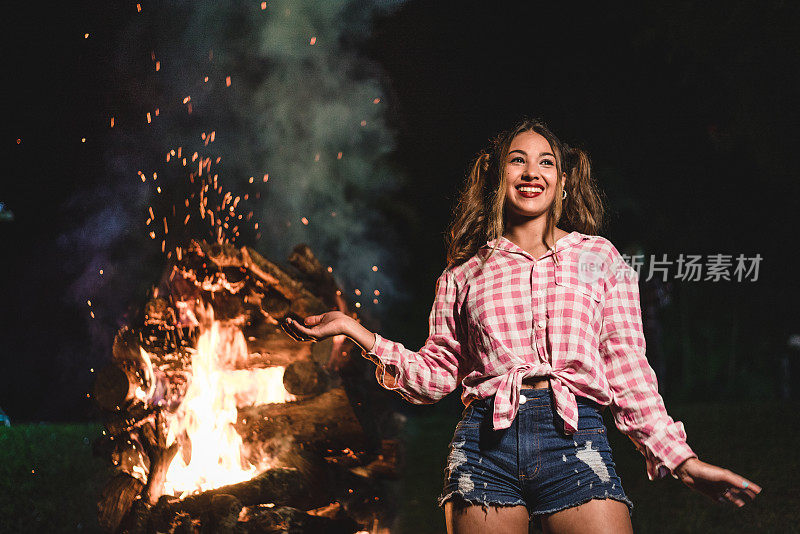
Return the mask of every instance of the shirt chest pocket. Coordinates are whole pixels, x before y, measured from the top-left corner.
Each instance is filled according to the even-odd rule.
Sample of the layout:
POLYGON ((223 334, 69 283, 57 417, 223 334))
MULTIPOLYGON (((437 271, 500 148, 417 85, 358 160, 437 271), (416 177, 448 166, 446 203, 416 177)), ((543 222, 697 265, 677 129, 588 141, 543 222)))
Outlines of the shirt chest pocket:
POLYGON ((586 281, 573 274, 568 267, 556 270, 555 283, 557 299, 555 305, 560 309, 555 310, 558 315, 588 321, 592 321, 600 316, 604 296, 601 289, 601 280, 586 281))

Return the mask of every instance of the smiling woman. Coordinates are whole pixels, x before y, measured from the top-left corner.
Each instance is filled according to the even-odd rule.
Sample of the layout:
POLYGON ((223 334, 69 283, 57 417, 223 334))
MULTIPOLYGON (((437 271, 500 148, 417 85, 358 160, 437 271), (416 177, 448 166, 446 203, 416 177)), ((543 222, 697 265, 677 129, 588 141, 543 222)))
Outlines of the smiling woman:
POLYGON ((760 492, 761 487, 726 469, 702 462, 689 446, 683 424, 668 415, 646 356, 637 275, 610 241, 597 234, 604 212, 586 154, 562 144, 541 121, 525 121, 495 138, 490 149, 477 156, 459 200, 449 234, 448 266, 439 278, 429 322, 430 335, 418 352, 371 332, 339 311, 305 318, 304 324, 290 322, 289 329, 315 340, 344 333, 364 348, 364 356, 376 363, 378 383, 416 404, 434 403, 462 384, 465 410, 452 438, 440 503, 444 508, 449 533, 527 533, 531 519, 539 522, 547 533, 630 533, 632 507, 615 467, 601 412, 610 408, 617 428, 631 439, 645 459, 647 477, 652 480, 670 475, 711 498, 740 506, 760 492))
MULTIPOLYGON (((552 243, 559 233, 555 226, 562 218, 571 229, 588 234, 596 234, 602 225, 604 213, 600 192, 591 176, 588 156, 581 150, 561 143, 543 122, 525 120, 514 128, 495 137, 488 151, 481 152, 474 163, 458 202, 450 228, 448 248, 448 263, 453 264, 461 263, 474 255, 487 239, 494 239, 504 234, 504 230, 524 227, 525 221, 545 222, 545 234, 552 243)), ((524 239, 531 234, 523 231, 517 233, 524 239)))

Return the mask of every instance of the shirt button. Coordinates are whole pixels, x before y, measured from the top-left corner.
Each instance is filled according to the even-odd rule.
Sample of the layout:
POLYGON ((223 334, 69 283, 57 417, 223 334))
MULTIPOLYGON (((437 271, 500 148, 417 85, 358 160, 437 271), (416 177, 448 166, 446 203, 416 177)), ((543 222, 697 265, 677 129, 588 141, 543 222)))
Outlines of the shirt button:
POLYGON ((537 290, 536 292, 536 296, 539 297, 543 297, 544 295, 544 291, 542 290, 537 290))
POLYGON ((520 405, 525 404, 527 400, 526 396, 521 394, 519 398, 519 403, 520 405))
POLYGON ((538 322, 536 326, 540 329, 544 329, 546 325, 546 322, 543 320, 542 320, 538 322))

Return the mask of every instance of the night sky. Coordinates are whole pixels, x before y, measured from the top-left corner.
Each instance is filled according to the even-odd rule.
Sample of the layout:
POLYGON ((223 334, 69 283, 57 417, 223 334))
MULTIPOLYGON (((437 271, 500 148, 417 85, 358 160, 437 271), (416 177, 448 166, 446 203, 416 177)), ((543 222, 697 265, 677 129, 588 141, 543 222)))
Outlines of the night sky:
MULTIPOLYGON (((359 209, 375 210, 383 222, 369 234, 392 253, 387 265, 396 295, 379 311, 381 334, 416 348, 424 341, 435 280, 444 267, 444 230, 469 162, 493 134, 526 117, 542 117, 563 140, 588 150, 611 212, 604 233, 620 250, 639 250, 649 254, 761 254, 759 281, 676 284, 673 317, 690 317, 691 328, 684 331, 700 348, 735 324, 739 374, 758 370, 752 397, 775 395, 773 367, 791 334, 798 334, 797 230, 798 226, 800 93, 800 17, 794 2, 763 1, 628 3, 624 7, 598 3, 486 2, 408 2, 377 16, 370 31, 347 45, 365 59, 383 90, 384 118, 396 144, 385 159, 397 178, 359 209)), ((116 286, 125 299, 99 322, 90 318, 86 302, 74 289, 90 258, 68 240, 94 213, 85 200, 117 176, 108 172, 110 155, 140 139, 113 137, 108 118, 134 116, 137 99, 158 100, 120 61, 133 35, 126 30, 141 16, 135 2, 77 3, 42 5, 24 3, 4 13, 6 87, 5 170, 0 186, 0 201, 14 214, 13 221, 0 221, 2 308, 0 323, 0 406, 13 420, 82 420, 98 416, 85 397, 92 380, 88 368, 100 366, 111 356, 103 351, 124 319, 123 312, 161 272, 157 262, 104 287, 103 303, 116 286)), ((675 384, 704 389, 705 381, 688 379, 686 364, 675 375, 675 384)), ((745 377, 733 378, 710 394, 725 398, 745 377)), ((142 240, 129 239, 123 250, 134 259, 142 240)), ((124 233, 141 234, 144 228, 130 227, 124 233)), ((691 398, 694 388, 675 388, 691 398)), ((153 249, 140 253, 152 263, 153 249)))

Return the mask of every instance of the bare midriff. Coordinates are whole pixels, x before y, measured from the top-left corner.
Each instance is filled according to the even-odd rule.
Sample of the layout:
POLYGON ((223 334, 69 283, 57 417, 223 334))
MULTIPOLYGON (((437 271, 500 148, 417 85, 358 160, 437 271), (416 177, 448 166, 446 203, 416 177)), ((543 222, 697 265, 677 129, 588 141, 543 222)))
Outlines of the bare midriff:
POLYGON ((534 376, 523 379, 522 384, 522 388, 542 389, 550 388, 549 377, 545 376, 534 376))

